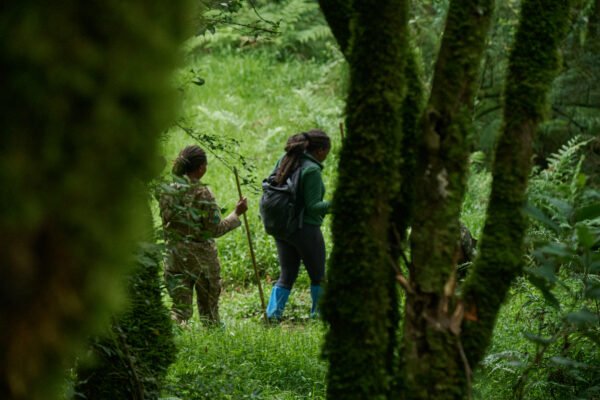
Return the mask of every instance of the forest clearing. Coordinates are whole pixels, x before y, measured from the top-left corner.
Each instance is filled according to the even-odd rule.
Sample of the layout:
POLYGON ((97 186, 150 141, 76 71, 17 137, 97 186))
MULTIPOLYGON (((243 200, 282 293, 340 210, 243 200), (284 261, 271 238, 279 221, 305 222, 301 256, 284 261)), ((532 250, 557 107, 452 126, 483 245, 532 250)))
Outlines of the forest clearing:
MULTIPOLYGON (((0 17, 1 40, 7 87, 3 99, 7 147, 2 150, 3 212, 2 291, 0 399, 133 399, 188 400, 213 399, 462 399, 493 400, 600 399, 600 0, 468 0, 383 1, 229 0, 150 6, 142 1, 55 9, 38 1, 26 6, 9 5, 10 17, 0 17), (259 212, 263 180, 283 165, 291 138, 322 130, 329 141, 318 171, 328 209, 320 225, 326 257, 322 296, 312 290, 321 284, 304 262, 275 317, 266 311, 282 281, 282 244, 266 233, 259 212), (213 322, 199 315, 198 292, 193 294, 191 319, 175 317, 174 292, 165 274, 172 250, 163 200, 177 186, 193 185, 192 174, 173 173, 187 145, 205 150, 199 182, 211 189, 221 222, 235 214, 236 229, 214 236, 220 269, 219 317, 213 322), (237 213, 241 191, 249 210, 237 213), (464 229, 474 240, 465 248, 464 229)), ((195 230, 204 216, 191 207, 189 225, 195 230)))

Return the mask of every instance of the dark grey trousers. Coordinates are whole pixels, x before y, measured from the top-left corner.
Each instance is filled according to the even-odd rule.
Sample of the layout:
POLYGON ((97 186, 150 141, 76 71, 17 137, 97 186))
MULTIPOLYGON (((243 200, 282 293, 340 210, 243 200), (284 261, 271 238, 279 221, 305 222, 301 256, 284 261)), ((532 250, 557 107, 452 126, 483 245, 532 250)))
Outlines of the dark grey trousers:
POLYGON ((301 260, 304 264, 312 285, 319 285, 323 279, 325 272, 325 263, 326 257, 324 241, 320 226, 304 224, 302 228, 297 231, 288 239, 284 240, 280 239, 276 239, 276 245, 280 264, 281 274, 275 286, 282 287, 291 290, 294 283, 298 276, 301 260))

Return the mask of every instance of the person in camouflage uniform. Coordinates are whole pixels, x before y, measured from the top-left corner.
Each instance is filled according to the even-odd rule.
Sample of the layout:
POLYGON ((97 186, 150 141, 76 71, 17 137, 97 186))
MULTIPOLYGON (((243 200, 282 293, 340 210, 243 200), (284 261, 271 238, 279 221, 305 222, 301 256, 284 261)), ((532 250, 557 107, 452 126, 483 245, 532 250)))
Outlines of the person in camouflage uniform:
POLYGON ((173 301, 171 316, 180 324, 185 324, 192 316, 193 292, 195 288, 198 309, 201 321, 210 324, 219 323, 218 301, 221 290, 220 265, 214 238, 219 237, 241 225, 239 216, 247 210, 246 198, 239 200, 234 211, 225 218, 221 218, 220 210, 210 189, 200 181, 207 168, 207 160, 205 152, 199 146, 193 145, 184 148, 174 162, 173 173, 181 179, 164 187, 159 196, 160 211, 167 249, 164 276, 168 292, 173 301))

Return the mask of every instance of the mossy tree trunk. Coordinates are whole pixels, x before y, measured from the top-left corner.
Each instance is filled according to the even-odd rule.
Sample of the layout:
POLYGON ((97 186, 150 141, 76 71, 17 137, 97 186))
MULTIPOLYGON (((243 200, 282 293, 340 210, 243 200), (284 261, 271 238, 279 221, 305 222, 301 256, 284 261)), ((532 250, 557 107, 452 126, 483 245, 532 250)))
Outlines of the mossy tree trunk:
POLYGON ((484 229, 480 244, 480 255, 476 261, 472 272, 468 277, 463 290, 463 300, 470 317, 464 321, 462 339, 466 355, 471 365, 476 365, 482 358, 490 342, 499 309, 506 296, 512 281, 522 272, 523 242, 527 221, 524 211, 528 178, 531 171, 532 147, 536 130, 546 111, 546 99, 552 82, 558 71, 559 64, 557 51, 567 32, 570 0, 523 0, 520 23, 509 61, 509 69, 505 92, 504 117, 503 129, 497 145, 493 167, 493 182, 484 229))
POLYGON ((417 145, 417 163, 415 181, 415 210, 411 234, 411 261, 409 267, 409 288, 406 301, 404 327, 403 375, 405 379, 405 398, 418 399, 464 399, 468 385, 464 362, 461 357, 460 342, 457 328, 460 324, 453 299, 456 279, 455 270, 459 255, 459 219, 466 183, 468 160, 471 146, 469 136, 471 129, 472 109, 479 69, 494 6, 493 0, 450 1, 443 39, 435 68, 431 94, 421 121, 422 134, 417 145))
POLYGON ((0 180, 3 191, 0 197, 0 302, 2 309, 0 316, 0 399, 55 399, 64 374, 84 345, 86 337, 103 327, 120 302, 124 277, 132 265, 131 260, 143 222, 132 217, 140 204, 133 181, 148 178, 156 164, 158 137, 172 117, 170 75, 177 64, 177 48, 188 33, 189 2, 151 3, 139 0, 127 2, 109 0, 101 2, 63 2, 59 5, 45 1, 4 2, 0 16, 0 56, 2 91, 0 106, 3 134, 0 150, 0 180))
POLYGON ((340 49, 346 58, 347 60, 349 56, 349 44, 351 35, 350 28, 350 23, 353 11, 351 0, 319 0, 319 5, 330 28, 337 42, 340 49))
MULTIPOLYGON (((330 325, 325 348, 330 364, 328 397, 333 398, 392 398, 396 395, 409 399, 461 399, 469 396, 471 371, 480 361, 489 344, 495 319, 510 284, 519 272, 525 220, 522 214, 514 218, 523 205, 531 155, 531 138, 539 123, 546 94, 556 71, 555 52, 564 34, 568 13, 568 1, 524 0, 521 25, 515 42, 506 93, 505 124, 494 168, 494 182, 480 257, 464 288, 464 298, 457 298, 455 273, 458 254, 459 217, 466 184, 473 102, 478 72, 494 5, 492 0, 451 1, 428 104, 418 126, 413 122, 422 96, 420 87, 409 85, 400 111, 401 133, 396 133, 401 146, 387 146, 386 150, 402 169, 397 176, 385 169, 379 174, 390 178, 384 183, 372 176, 374 163, 381 159, 379 143, 365 126, 379 127, 380 109, 375 106, 390 98, 389 92, 359 91, 360 82, 352 81, 348 102, 348 139, 341 154, 339 182, 335 197, 333 234, 334 244, 325 303, 325 319, 330 325), (394 349, 401 357, 399 371, 384 368, 392 354, 382 354, 384 343, 391 343, 390 325, 395 326, 395 314, 388 309, 387 318, 383 310, 396 306, 390 287, 383 292, 364 288, 374 280, 381 289, 388 286, 374 279, 394 279, 388 268, 402 252, 402 232, 409 223, 412 227, 409 279, 396 275, 407 293, 402 344, 394 349), (390 370, 398 373, 398 392, 394 394, 387 389, 390 370), (377 191, 388 186, 392 178, 403 184, 381 196, 377 191), (384 239, 380 228, 388 228, 388 248, 381 247, 384 239), (367 213, 375 205, 377 214, 367 213), (377 340, 365 332, 379 335, 377 340), (386 214, 391 220, 381 221, 386 214)), ((383 50, 376 34, 365 41, 364 32, 388 28, 385 18, 372 19, 373 12, 356 6, 343 8, 346 22, 339 15, 327 17, 336 1, 321 0, 321 6, 342 49, 353 71, 371 67, 370 81, 379 83, 386 68, 372 65, 374 53, 383 50)), ((414 59, 406 49, 398 49, 406 60, 392 60, 405 76, 419 76, 411 67, 414 59)))
POLYGON ((394 363, 392 350, 395 342, 395 331, 389 317, 390 310, 397 310, 396 288, 393 269, 387 244, 390 214, 390 202, 399 189, 399 152, 401 138, 401 111, 404 89, 403 58, 402 53, 406 45, 406 0, 387 0, 378 2, 375 7, 370 0, 360 0, 353 3, 354 15, 352 38, 347 57, 350 63, 350 85, 346 113, 348 134, 341 152, 337 190, 334 197, 332 230, 334 242, 323 313, 331 328, 327 334, 324 352, 329 361, 327 397, 342 399, 387 399, 391 384, 394 363))

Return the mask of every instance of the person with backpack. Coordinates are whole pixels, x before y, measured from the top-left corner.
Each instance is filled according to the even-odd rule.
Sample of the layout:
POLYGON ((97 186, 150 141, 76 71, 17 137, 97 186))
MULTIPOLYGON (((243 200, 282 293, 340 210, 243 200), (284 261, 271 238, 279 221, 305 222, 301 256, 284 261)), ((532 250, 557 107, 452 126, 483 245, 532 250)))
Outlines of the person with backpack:
POLYGON ((201 321, 209 325, 219 324, 218 302, 221 289, 220 264, 214 239, 240 226, 239 216, 247 211, 247 202, 245 198, 238 201, 233 211, 225 218, 221 218, 220 210, 210 189, 200 181, 207 170, 207 157, 203 149, 196 145, 184 147, 174 162, 172 171, 177 181, 163 187, 159 194, 159 204, 167 251, 165 262, 164 278, 168 292, 173 301, 171 317, 183 327, 192 316, 193 311, 192 302, 194 288, 201 321))
POLYGON ((329 202, 324 200, 325 188, 321 174, 323 167, 322 163, 326 159, 331 147, 330 139, 326 133, 320 130, 312 130, 291 136, 286 143, 285 154, 278 162, 273 172, 263 185, 264 193, 261 202, 261 215, 267 231, 275 237, 281 273, 271 292, 266 312, 269 320, 280 320, 295 281, 298 275, 301 261, 303 262, 311 282, 310 289, 312 304, 310 315, 314 317, 319 314, 318 304, 322 291, 321 284, 325 274, 325 244, 320 227, 330 206, 329 202), (269 217, 268 202, 266 198, 270 192, 277 194, 277 187, 288 187, 292 193, 291 216, 279 216, 280 220, 273 224, 283 227, 280 232, 269 232, 268 221, 269 217))

